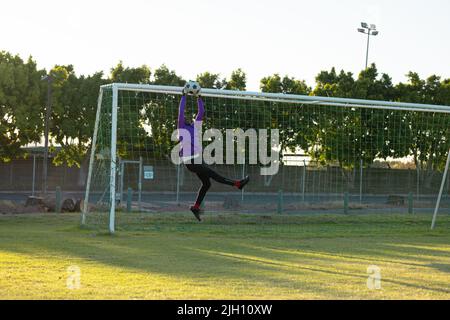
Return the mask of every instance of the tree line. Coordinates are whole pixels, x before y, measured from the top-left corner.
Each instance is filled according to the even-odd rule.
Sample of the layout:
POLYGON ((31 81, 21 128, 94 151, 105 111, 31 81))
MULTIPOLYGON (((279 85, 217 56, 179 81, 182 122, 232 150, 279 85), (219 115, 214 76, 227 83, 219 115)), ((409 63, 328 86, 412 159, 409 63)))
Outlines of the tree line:
MULTIPOLYGON (((99 72, 89 75, 76 75, 73 65, 55 65, 50 71, 39 69, 31 57, 25 61, 17 55, 2 51, 0 57, 0 161, 8 162, 13 159, 27 156, 23 147, 42 140, 44 129, 47 83, 41 79, 47 73, 51 75, 53 92, 50 131, 52 146, 58 145, 53 162, 57 165, 80 166, 89 149, 94 126, 99 86, 109 83, 118 82, 182 86, 186 80, 164 65, 152 70, 146 65, 138 67, 127 67, 120 62, 110 70, 110 75, 99 72)), ((282 145, 286 148, 307 150, 315 159, 324 162, 338 162, 343 167, 351 167, 360 160, 369 165, 376 157, 380 158, 413 156, 416 165, 428 169, 434 169, 442 165, 442 158, 448 148, 450 134, 448 116, 437 125, 429 126, 430 123, 438 123, 434 114, 405 113, 399 121, 408 124, 401 127, 407 129, 403 132, 388 130, 389 124, 395 118, 392 113, 364 110, 357 114, 350 109, 334 117, 324 117, 315 106, 306 106, 299 112, 272 103, 272 117, 263 121, 277 122, 284 138, 282 145), (332 146, 343 145, 342 139, 349 140, 345 152, 334 152, 332 146), (357 125, 365 130, 356 135, 350 133, 357 125)), ((315 87, 308 86, 305 81, 286 75, 273 74, 260 79, 260 91, 267 92, 381 100, 450 105, 450 79, 443 79, 435 74, 423 80, 415 71, 408 73, 406 82, 394 84, 388 74, 380 74, 373 64, 357 76, 343 70, 339 72, 334 68, 317 73, 315 87)), ((196 79, 202 87, 237 90, 246 90, 246 73, 240 69, 235 69, 228 78, 208 71, 197 75, 196 79)))

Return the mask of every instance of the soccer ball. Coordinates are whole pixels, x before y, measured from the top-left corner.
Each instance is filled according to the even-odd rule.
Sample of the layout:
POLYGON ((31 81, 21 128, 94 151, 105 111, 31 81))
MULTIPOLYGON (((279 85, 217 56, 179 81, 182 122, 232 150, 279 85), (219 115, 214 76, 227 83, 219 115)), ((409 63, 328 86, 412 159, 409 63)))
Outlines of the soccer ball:
POLYGON ((184 89, 185 93, 196 96, 200 93, 201 88, 199 84, 195 81, 190 81, 186 83, 184 89))

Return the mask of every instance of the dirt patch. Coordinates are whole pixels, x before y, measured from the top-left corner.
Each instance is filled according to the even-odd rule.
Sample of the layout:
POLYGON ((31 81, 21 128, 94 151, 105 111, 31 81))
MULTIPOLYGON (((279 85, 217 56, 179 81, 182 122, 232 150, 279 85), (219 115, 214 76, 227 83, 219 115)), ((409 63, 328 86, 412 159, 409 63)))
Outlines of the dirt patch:
MULTIPOLYGON (((29 197, 24 203, 15 201, 7 200, 0 200, 0 214, 17 214, 34 213, 38 213, 55 212, 56 206, 56 200, 51 197, 29 197)), ((61 212, 80 212, 82 205, 82 201, 78 199, 67 198, 62 201, 60 208, 61 212)))
POLYGON ((46 208, 40 205, 34 204, 35 205, 25 206, 24 204, 9 200, 0 200, 0 214, 13 214, 34 213, 42 213, 47 212, 46 208))

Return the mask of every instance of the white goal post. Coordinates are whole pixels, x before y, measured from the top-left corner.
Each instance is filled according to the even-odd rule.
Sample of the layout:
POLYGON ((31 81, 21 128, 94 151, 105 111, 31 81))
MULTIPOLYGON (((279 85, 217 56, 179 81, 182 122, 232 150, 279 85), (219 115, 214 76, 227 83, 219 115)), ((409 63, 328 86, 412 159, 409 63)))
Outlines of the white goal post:
POLYGON ((440 188, 438 197, 437 199, 435 208, 432 221, 431 227, 432 231, 435 228, 437 215, 439 210, 444 188, 447 179, 450 162, 450 149, 449 149, 446 163, 444 171, 440 188))
MULTIPOLYGON (((109 229, 110 233, 115 233, 116 192, 117 188, 116 178, 117 170, 117 137, 118 127, 119 97, 120 92, 152 93, 164 95, 179 96, 182 92, 182 87, 154 85, 114 83, 100 86, 94 131, 91 148, 87 181, 81 220, 82 225, 86 223, 86 216, 89 210, 90 190, 94 176, 94 163, 96 159, 96 155, 102 106, 105 102, 105 89, 112 93, 111 99, 107 103, 111 105, 110 114, 110 121, 108 131, 110 159, 109 168, 109 229)), ((213 89, 203 88, 201 92, 202 97, 238 100, 259 103, 271 102, 283 104, 291 104, 294 108, 308 105, 321 107, 362 109, 383 110, 420 112, 442 114, 450 114, 450 106, 383 101, 329 97, 311 96, 287 94, 213 89)), ((442 185, 433 219, 434 226, 440 200, 442 196, 442 185)), ((443 180, 444 184, 448 168, 448 160, 443 180)))

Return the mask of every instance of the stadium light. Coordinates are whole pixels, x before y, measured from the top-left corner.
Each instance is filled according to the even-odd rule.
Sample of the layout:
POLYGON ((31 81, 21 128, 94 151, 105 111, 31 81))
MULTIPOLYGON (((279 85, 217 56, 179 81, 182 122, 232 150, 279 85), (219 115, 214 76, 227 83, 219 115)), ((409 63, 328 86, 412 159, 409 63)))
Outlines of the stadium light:
POLYGON ((367 69, 368 65, 368 56, 369 50, 370 36, 377 36, 379 33, 380 32, 375 29, 377 28, 375 24, 370 24, 363 22, 361 22, 361 24, 362 28, 357 28, 358 32, 365 34, 367 34, 367 41, 366 60, 366 64, 365 69, 367 69))

